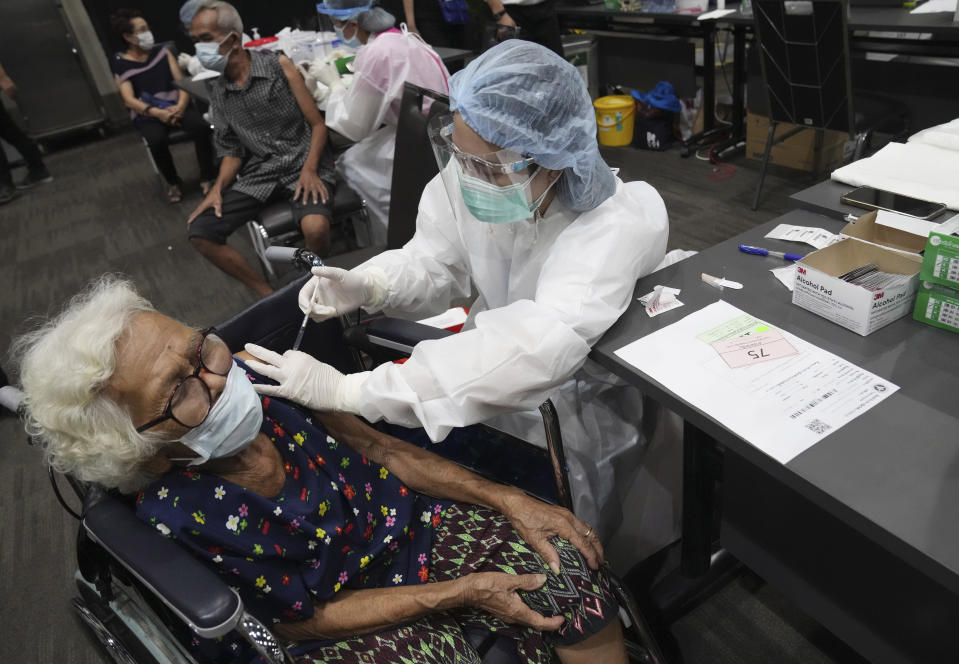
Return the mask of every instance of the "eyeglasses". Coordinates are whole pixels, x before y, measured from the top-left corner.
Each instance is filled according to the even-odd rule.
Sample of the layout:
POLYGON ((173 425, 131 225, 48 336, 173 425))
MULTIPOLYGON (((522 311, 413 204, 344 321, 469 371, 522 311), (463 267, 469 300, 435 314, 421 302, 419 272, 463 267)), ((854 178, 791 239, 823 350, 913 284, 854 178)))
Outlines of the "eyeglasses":
POLYGON ((467 175, 478 178, 498 186, 507 186, 527 179, 537 167, 533 159, 510 149, 503 149, 483 154, 475 154, 464 152, 453 141, 453 114, 444 113, 436 116, 429 122, 428 135, 440 170, 444 172, 450 160, 455 160, 461 172, 467 175))
POLYGON ((513 174, 525 170, 534 164, 534 160, 508 149, 501 150, 482 155, 476 155, 465 152, 458 148, 452 140, 453 128, 452 115, 444 115, 431 122, 430 131, 434 144, 438 143, 447 149, 451 156, 456 159, 464 170, 478 176, 484 176, 488 178, 500 174, 513 174))
POLYGON ((216 328, 208 328, 200 332, 201 337, 197 347, 193 373, 181 380, 174 389, 161 416, 135 429, 139 433, 170 419, 187 428, 195 428, 204 422, 211 409, 213 401, 208 385, 199 377, 201 370, 220 376, 227 376, 233 364, 232 355, 226 343, 214 333, 216 328))

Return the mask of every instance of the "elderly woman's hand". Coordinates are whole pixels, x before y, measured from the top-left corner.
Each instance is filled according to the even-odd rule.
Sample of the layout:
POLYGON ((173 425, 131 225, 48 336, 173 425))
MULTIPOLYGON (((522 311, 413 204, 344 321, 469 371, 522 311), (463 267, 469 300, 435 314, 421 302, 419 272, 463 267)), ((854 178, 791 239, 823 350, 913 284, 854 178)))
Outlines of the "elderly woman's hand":
POLYGON ((509 497, 502 511, 520 535, 547 563, 554 573, 560 573, 560 558, 555 548, 549 541, 552 536, 559 536, 568 540, 581 552, 592 569, 598 569, 604 559, 603 549, 598 537, 594 530, 566 509, 551 505, 530 497, 520 491, 509 497))
POLYGON ((478 608, 500 618, 508 623, 525 625, 541 631, 553 631, 559 628, 565 620, 563 616, 546 617, 527 606, 516 592, 520 590, 531 591, 542 587, 546 581, 546 574, 527 574, 517 575, 495 572, 471 573, 457 581, 462 584, 464 591, 464 603, 468 606, 478 608))
POLYGON ((289 349, 282 355, 254 344, 245 344, 246 351, 261 361, 249 360, 246 364, 256 372, 276 381, 278 385, 255 384, 254 389, 260 394, 289 399, 314 410, 325 411, 357 412, 361 385, 367 377, 366 373, 346 375, 305 353, 289 349))

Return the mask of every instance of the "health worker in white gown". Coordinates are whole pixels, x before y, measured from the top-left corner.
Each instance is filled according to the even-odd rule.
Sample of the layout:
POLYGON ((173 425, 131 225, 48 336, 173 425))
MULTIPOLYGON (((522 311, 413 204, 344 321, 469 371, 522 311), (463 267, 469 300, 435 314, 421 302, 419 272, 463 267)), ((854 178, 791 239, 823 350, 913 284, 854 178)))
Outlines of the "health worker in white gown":
POLYGON ((329 15, 340 38, 348 45, 359 49, 355 59, 352 85, 344 87, 334 66, 310 72, 316 79, 331 88, 326 104, 326 122, 328 127, 356 142, 337 161, 337 167, 345 181, 366 201, 371 220, 371 239, 374 246, 386 246, 394 151, 399 107, 406 81, 446 95, 449 84, 449 74, 440 57, 417 34, 408 32, 404 24, 394 29, 394 17, 381 8, 371 6, 368 0, 330 0, 317 6, 318 12, 329 15))
POLYGON ((606 538, 623 519, 614 469, 617 462, 634 472, 644 449, 641 394, 587 358, 591 347, 628 307, 637 279, 652 271, 664 257, 668 231, 667 211, 659 194, 645 182, 624 183, 615 177, 599 153, 592 103, 577 69, 541 45, 509 39, 486 52, 451 78, 451 115, 434 118, 430 134, 441 171, 426 187, 420 203, 415 236, 402 249, 385 252, 350 271, 319 267, 300 293, 300 306, 318 321, 362 308, 407 317, 425 317, 444 311, 452 299, 471 295, 471 279, 478 293, 462 333, 418 344, 407 362, 345 376, 297 351, 279 354, 250 349, 272 365, 262 370, 280 383, 264 391, 293 399, 314 408, 346 411, 407 426, 422 426, 434 441, 442 440, 452 428, 484 421, 534 442, 545 443, 537 406, 550 397, 560 415, 576 514, 606 538))

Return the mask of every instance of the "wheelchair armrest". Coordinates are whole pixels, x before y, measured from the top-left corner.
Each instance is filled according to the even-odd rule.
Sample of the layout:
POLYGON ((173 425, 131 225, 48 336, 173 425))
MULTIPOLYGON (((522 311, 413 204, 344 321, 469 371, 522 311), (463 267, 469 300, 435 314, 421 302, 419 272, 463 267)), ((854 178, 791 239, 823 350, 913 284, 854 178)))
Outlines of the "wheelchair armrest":
POLYGON ((452 332, 411 321, 386 317, 381 317, 370 320, 345 331, 344 335, 348 343, 357 347, 364 348, 375 346, 389 349, 408 355, 413 352, 413 347, 420 341, 444 338, 453 334, 452 332))
POLYGON ((106 495, 86 510, 82 523, 91 538, 102 546, 132 574, 148 588, 200 637, 213 638, 226 634, 235 627, 243 615, 243 605, 238 595, 232 590, 211 570, 178 544, 162 536, 136 517, 132 509, 115 498, 106 495))

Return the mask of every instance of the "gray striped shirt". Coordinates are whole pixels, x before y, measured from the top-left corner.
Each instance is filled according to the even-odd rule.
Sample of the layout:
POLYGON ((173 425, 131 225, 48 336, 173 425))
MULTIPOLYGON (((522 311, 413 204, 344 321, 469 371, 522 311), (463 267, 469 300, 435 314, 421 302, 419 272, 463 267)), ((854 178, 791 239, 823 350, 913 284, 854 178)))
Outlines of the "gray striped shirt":
MULTIPOLYGON (((312 130, 298 104, 275 52, 251 52, 251 69, 245 84, 241 87, 220 76, 212 87, 211 102, 214 125, 214 144, 218 157, 230 156, 247 159, 232 188, 262 201, 267 200, 277 185, 293 191, 309 151, 312 130)), ((329 147, 325 145, 318 164, 318 175, 325 183, 335 183, 334 164, 329 147)))

